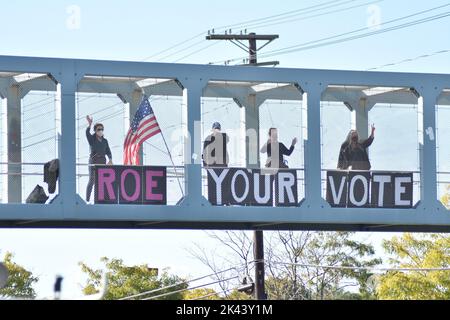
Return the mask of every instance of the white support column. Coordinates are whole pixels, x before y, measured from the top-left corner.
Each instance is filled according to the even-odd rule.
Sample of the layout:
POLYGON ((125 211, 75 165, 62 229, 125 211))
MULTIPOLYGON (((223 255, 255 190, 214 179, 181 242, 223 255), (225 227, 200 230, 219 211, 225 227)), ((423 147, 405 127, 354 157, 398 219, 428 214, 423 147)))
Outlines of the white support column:
POLYGON ((369 136, 369 131, 368 114, 370 109, 367 103, 367 99, 365 98, 361 98, 357 103, 357 104, 353 106, 354 110, 355 121, 356 129, 359 135, 360 140, 361 139, 367 139, 369 136))
POLYGON ((260 106, 265 102, 259 99, 255 94, 251 94, 246 97, 238 97, 236 98, 241 106, 240 120, 241 126, 241 144, 243 156, 242 163, 248 168, 260 168, 260 123, 259 119, 260 111, 260 106))
POLYGON ((59 146, 61 145, 61 84, 57 84, 56 86, 55 107, 55 130, 56 142, 57 146, 56 150, 59 150, 59 146))
MULTIPOLYGON (((75 95, 78 83, 82 76, 76 74, 74 68, 66 68, 64 72, 57 80, 61 87, 61 135, 60 144, 58 149, 60 164, 60 174, 59 193, 56 204, 64 204, 64 206, 70 208, 71 206, 84 204, 84 201, 76 192, 76 107, 76 99, 75 95)), ((65 218, 75 218, 74 213, 63 212, 65 218)))
POLYGON ((422 152, 420 152, 421 172, 421 200, 419 208, 425 210, 446 210, 442 204, 438 199, 437 192, 437 166, 436 143, 436 108, 438 97, 442 88, 428 86, 421 89, 419 101, 419 106, 423 111, 423 145, 422 152))
POLYGON ((21 124, 22 119, 21 116, 21 103, 22 93, 19 85, 11 85, 7 91, 7 129, 8 141, 7 145, 8 161, 8 184, 7 188, 8 196, 8 203, 22 203, 22 157, 21 124))
POLYGON ((321 96, 324 89, 322 85, 312 85, 310 86, 302 87, 305 91, 303 98, 304 102, 307 106, 307 136, 304 142, 305 162, 305 202, 301 205, 318 209, 321 207, 329 206, 321 195, 322 191, 321 180, 321 137, 320 122, 321 124, 320 110, 321 96))
MULTIPOLYGON (((0 93, 0 115, 1 127, 2 129, 0 133, 1 144, 0 155, 1 153, 0 162, 3 163, 8 163, 7 146, 8 142, 7 119, 7 102, 5 98, 6 97, 6 93, 0 93)), ((1 193, 1 203, 7 203, 8 199, 8 179, 7 170, 8 168, 6 164, 1 164, 0 169, 1 176, 0 178, 2 182, 2 187, 0 191, 1 193)))
POLYGON ((186 129, 184 143, 185 182, 185 196, 179 205, 186 206, 193 206, 197 205, 206 206, 210 206, 210 204, 202 195, 202 164, 201 157, 202 153, 201 144, 201 99, 203 94, 203 90, 207 83, 207 80, 197 79, 186 79, 182 81, 183 88, 183 97, 184 101, 183 106, 186 109, 182 111, 186 114, 186 129))
MULTIPOLYGON (((142 90, 135 90, 131 92, 122 93, 118 93, 119 98, 125 103, 128 103, 128 114, 127 116, 128 120, 125 124, 125 134, 127 133, 129 129, 136 112, 138 109, 141 102, 143 93, 142 90)), ((141 159, 141 165, 143 164, 144 160, 143 145, 139 151, 139 159, 141 159)))

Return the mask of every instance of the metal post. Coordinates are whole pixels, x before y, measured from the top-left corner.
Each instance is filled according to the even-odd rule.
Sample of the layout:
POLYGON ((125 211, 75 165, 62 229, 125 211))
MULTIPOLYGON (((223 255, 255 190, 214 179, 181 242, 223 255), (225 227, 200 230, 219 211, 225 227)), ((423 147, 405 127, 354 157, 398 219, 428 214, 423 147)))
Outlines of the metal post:
MULTIPOLYGON (((127 133, 133 119, 137 111, 142 100, 142 90, 133 90, 135 91, 124 93, 119 93, 118 96, 124 103, 128 103, 129 106, 128 111, 129 111, 127 124, 126 122, 125 125, 125 134, 127 133)), ((143 148, 142 146, 138 152, 138 156, 142 166, 144 162, 143 152, 143 148)))
MULTIPOLYGON (((243 108, 245 108, 241 114, 244 118, 245 126, 245 132, 243 132, 245 140, 245 163, 247 168, 260 168, 259 139, 260 138, 259 131, 259 109, 261 102, 252 93, 247 99, 240 101, 243 108), (247 134, 249 138, 247 140, 247 134)), ((265 286, 264 282, 265 278, 264 249, 264 242, 263 231, 258 230, 254 232, 253 245, 255 264, 255 300, 266 300, 265 286)))
POLYGON ((369 137, 368 130, 369 132, 368 114, 369 110, 367 106, 367 99, 363 98, 361 98, 358 102, 358 104, 354 106, 356 129, 358 132, 360 140, 361 139, 366 139, 369 137))
MULTIPOLYGON (((240 40, 248 40, 249 66, 258 66, 257 57, 257 52, 271 42, 279 37, 278 35, 258 35, 254 33, 250 33, 247 35, 209 35, 205 38, 208 40, 228 40, 244 49, 240 40), (257 40, 263 40, 268 42, 258 49, 257 44, 257 40)), ((254 248, 255 270, 255 299, 259 300, 263 300, 267 299, 264 288, 264 242, 263 231, 254 231, 254 248)), ((249 101, 245 105, 245 126, 246 130, 251 129, 255 129, 257 133, 257 166, 259 169, 259 105, 256 101, 256 96, 249 96, 249 101)), ((255 164, 249 163, 250 157, 250 151, 254 150, 254 146, 249 144, 247 139, 246 141, 246 160, 247 168, 251 168, 255 164)), ((259 64, 261 65, 277 65, 278 61, 259 64)))
POLYGON ((8 155, 8 203, 22 203, 22 174, 21 176, 22 168, 21 169, 22 158, 21 119, 21 91, 19 85, 13 85, 7 89, 7 121, 8 143, 7 149, 8 155))
POLYGON ((249 63, 252 65, 256 65, 257 63, 257 47, 256 34, 254 33, 250 33, 249 36, 249 63))
POLYGON ((256 230, 258 231, 254 231, 254 245, 253 245, 255 261, 255 300, 266 300, 267 298, 265 291, 265 274, 264 251, 264 242, 263 231, 256 230))
MULTIPOLYGON (((255 264, 255 300, 266 300, 265 285, 265 274, 264 251, 264 238, 263 231, 257 229, 254 233, 254 244, 253 244, 255 264)), ((249 40, 249 63, 256 65, 257 63, 257 54, 256 39, 252 37, 249 40)), ((252 100, 254 102, 252 106, 252 111, 258 115, 257 121, 258 125, 257 131, 258 141, 259 143, 259 107, 256 103, 254 96, 252 100)), ((255 34, 251 32, 250 36, 255 36, 255 34)), ((258 149, 258 160, 259 158, 259 147, 258 149)), ((248 145, 245 149, 249 150, 248 145)), ((248 110, 245 114, 249 114, 248 110)), ((247 155, 247 159, 249 159, 249 155, 247 155)))

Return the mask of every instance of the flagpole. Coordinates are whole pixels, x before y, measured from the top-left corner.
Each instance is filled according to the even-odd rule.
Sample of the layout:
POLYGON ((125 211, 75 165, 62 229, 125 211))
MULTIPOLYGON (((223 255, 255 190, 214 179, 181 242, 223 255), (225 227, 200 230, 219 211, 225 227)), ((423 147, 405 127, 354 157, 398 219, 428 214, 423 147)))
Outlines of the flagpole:
MULTIPOLYGON (((162 137, 170 159, 172 163, 175 173, 178 184, 183 198, 185 195, 183 189, 180 182, 175 164, 173 160, 172 156, 165 138, 161 127, 160 132, 162 137)), ((149 98, 145 93, 143 89, 143 91, 143 99, 149 99, 149 98)), ((153 109, 153 113, 156 120, 156 114, 153 109)))
POLYGON ((178 184, 179 184, 180 190, 182 194, 183 198, 185 196, 179 179, 176 167, 174 162, 170 151, 166 142, 166 140, 163 134, 162 129, 161 130, 161 135, 163 139, 165 145, 171 161, 174 169, 178 184))

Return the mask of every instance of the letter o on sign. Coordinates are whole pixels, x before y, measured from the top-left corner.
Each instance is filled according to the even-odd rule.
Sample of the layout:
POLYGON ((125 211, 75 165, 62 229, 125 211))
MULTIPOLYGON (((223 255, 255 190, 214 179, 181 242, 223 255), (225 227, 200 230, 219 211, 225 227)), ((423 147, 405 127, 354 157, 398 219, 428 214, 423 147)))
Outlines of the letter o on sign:
POLYGON ((242 202, 247 198, 249 191, 249 181, 248 177, 243 170, 239 170, 238 172, 237 170, 233 177, 231 183, 231 190, 233 198, 238 202, 242 202), (240 197, 237 196, 236 191, 236 180, 238 176, 242 176, 244 178, 245 182, 245 187, 243 195, 240 197))
POLYGON ((352 178, 350 185, 349 192, 349 199, 352 204, 359 207, 363 206, 367 203, 368 199, 368 182, 366 178, 362 175, 357 175, 352 178), (361 200, 357 201, 355 198, 355 194, 354 190, 355 184, 357 180, 360 180, 363 184, 364 190, 364 194, 361 200))
POLYGON ((123 197, 126 201, 133 202, 139 199, 139 198, 141 191, 141 182, 140 184, 141 179, 139 173, 134 170, 130 169, 129 169, 122 171, 121 178, 121 192, 123 197), (130 174, 134 176, 135 184, 135 190, 133 194, 131 196, 127 194, 127 191, 125 187, 125 180, 128 174, 130 174))

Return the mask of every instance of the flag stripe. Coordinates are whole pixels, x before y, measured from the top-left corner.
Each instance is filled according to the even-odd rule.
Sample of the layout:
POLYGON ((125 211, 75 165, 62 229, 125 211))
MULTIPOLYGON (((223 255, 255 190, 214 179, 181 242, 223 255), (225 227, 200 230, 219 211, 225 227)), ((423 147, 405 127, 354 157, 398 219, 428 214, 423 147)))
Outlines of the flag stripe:
POLYGON ((124 141, 124 165, 139 165, 139 151, 144 141, 161 132, 161 130, 157 121, 147 97, 144 95, 142 100, 130 125, 130 129, 128 131, 124 141))
POLYGON ((139 133, 134 135, 130 143, 129 143, 131 147, 130 148, 132 154, 137 151, 134 150, 137 148, 136 141, 141 137, 146 134, 147 131, 155 129, 155 131, 156 129, 159 133, 160 131, 159 127, 157 123, 150 123, 143 127, 139 130, 139 133))

